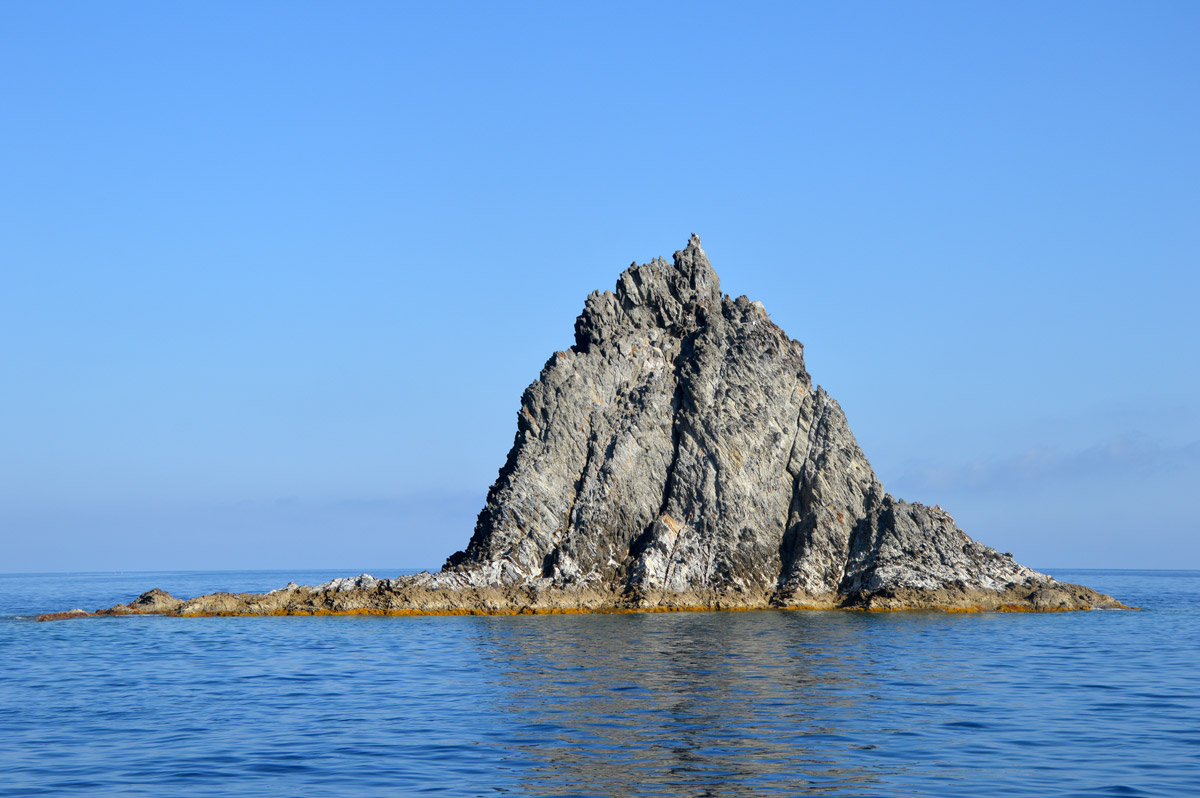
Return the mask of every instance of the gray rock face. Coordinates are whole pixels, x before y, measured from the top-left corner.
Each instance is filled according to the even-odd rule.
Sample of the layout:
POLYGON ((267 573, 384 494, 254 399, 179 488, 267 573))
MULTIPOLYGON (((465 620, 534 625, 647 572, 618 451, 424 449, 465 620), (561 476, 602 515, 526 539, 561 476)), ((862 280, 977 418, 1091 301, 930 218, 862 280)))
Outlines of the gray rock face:
POLYGON ((467 549, 450 557, 444 571, 459 574, 473 585, 609 586, 640 603, 658 603, 673 594, 769 600, 776 605, 861 599, 890 591, 937 591, 950 587, 999 592, 1012 585, 1050 580, 966 536, 943 510, 897 500, 885 492, 854 437, 837 402, 813 383, 804 365, 803 348, 770 320, 761 303, 726 297, 697 236, 669 262, 660 258, 625 270, 613 291, 591 293, 575 326, 575 346, 554 354, 522 397, 515 442, 483 509, 467 549))

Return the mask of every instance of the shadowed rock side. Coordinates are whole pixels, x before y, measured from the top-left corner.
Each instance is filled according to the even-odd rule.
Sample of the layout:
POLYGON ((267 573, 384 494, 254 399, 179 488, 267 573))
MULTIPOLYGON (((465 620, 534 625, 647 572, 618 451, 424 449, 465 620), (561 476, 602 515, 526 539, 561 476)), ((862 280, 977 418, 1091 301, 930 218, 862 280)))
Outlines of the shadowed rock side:
POLYGON ((107 612, 292 614, 314 612, 495 612, 670 608, 851 607, 871 609, 1078 609, 1124 605, 1087 588, 1057 582, 966 536, 943 509, 900 501, 886 493, 853 436, 839 404, 813 383, 804 365, 803 348, 772 322, 759 302, 725 296, 697 236, 669 262, 659 259, 626 269, 613 292, 592 292, 575 324, 575 346, 554 354, 521 399, 516 438, 466 549, 451 556, 441 572, 381 581, 365 576, 315 587, 293 586, 262 595, 215 594, 184 602, 154 592, 107 612))

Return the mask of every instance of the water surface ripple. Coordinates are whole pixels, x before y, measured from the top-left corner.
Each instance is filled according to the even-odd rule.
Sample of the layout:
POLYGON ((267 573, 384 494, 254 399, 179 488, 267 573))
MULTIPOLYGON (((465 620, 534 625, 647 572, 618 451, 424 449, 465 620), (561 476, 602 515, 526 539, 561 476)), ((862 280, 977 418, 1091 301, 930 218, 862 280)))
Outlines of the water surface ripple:
POLYGON ((1056 571, 1059 578, 1086 583, 1148 608, 1144 612, 984 615, 779 612, 510 617, 108 618, 38 624, 23 617, 45 609, 113 604, 156 584, 184 596, 226 586, 260 590, 294 577, 316 583, 330 574, 186 574, 0 575, 0 781, 0 796, 370 796, 503 794, 549 796, 1030 796, 1177 796, 1200 791, 1200 572, 1056 571))

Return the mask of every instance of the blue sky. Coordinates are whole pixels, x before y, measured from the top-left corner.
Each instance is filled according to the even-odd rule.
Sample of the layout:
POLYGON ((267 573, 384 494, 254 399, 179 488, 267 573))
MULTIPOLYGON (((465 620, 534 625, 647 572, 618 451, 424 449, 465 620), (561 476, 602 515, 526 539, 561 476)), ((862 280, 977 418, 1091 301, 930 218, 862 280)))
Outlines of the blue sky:
POLYGON ((573 320, 591 289, 611 288, 623 267, 674 251, 699 232, 728 293, 762 300, 776 322, 805 345, 810 373, 840 401, 865 452, 892 493, 947 508, 969 533, 1033 566, 1200 568, 1194 497, 1200 470, 1200 326, 1195 319, 1200 259, 1200 6, 1190 3, 676 3, 252 3, 11 4, 0 32, 0 571, 434 567, 464 543, 512 439, 519 396, 551 353, 572 343, 573 320))

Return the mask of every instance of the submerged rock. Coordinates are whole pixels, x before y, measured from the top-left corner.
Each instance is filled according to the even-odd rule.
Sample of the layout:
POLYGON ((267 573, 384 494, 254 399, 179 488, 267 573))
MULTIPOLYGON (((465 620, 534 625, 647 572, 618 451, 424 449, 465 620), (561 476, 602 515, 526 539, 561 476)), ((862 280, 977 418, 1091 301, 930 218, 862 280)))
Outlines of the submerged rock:
POLYGON ((253 614, 489 612, 786 607, 891 609, 1043 610, 1123 607, 1117 600, 1084 587, 1059 583, 968 537, 943 509, 899 500, 886 493, 857 442, 838 403, 809 378, 801 346, 771 321, 761 303, 725 295, 696 235, 672 259, 632 265, 619 277, 615 291, 592 292, 576 322, 574 347, 554 354, 521 399, 516 438, 466 548, 450 557, 441 572, 378 580, 365 574, 312 587, 291 585, 267 594, 215 594, 185 601, 149 593, 108 613, 253 614))

